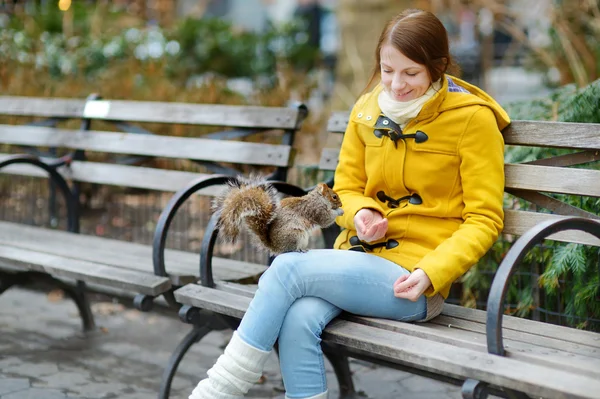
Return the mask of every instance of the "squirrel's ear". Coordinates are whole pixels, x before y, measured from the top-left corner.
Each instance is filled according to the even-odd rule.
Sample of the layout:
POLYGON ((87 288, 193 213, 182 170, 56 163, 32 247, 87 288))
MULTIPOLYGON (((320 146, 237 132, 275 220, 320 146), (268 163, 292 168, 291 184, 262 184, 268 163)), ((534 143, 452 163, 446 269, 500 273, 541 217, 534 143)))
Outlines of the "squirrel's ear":
POLYGON ((320 194, 324 194, 322 193, 326 192, 325 187, 326 187, 325 183, 319 183, 316 188, 317 188, 317 189, 320 194))

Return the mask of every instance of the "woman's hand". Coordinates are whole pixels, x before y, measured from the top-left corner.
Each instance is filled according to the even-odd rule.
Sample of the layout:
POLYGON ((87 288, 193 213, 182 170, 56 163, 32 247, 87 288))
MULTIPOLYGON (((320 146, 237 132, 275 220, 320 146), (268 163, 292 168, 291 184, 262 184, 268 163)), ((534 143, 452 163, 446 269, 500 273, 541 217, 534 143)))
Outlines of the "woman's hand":
POLYGON ((388 225, 388 220, 382 216, 379 212, 367 208, 363 208, 357 212, 354 218, 354 224, 357 231, 357 235, 360 240, 368 243, 371 242, 376 241, 384 237, 387 231, 388 225))
POLYGON ((407 299, 414 302, 431 286, 431 281, 425 272, 421 269, 415 269, 412 273, 404 275, 397 279, 393 286, 394 288, 394 295, 395 297, 407 299))

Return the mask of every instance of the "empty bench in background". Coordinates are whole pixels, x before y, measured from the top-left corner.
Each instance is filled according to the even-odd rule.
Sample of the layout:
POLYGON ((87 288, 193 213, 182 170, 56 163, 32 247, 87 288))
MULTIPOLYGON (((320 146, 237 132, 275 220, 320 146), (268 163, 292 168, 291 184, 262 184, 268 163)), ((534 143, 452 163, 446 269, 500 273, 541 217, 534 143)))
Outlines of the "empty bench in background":
MULTIPOLYGON (((239 173, 239 168, 268 168, 275 178, 285 180, 292 155, 293 139, 307 113, 305 106, 285 107, 270 107, 99 100, 92 95, 87 100, 56 98, 0 97, 0 116, 33 117, 39 119, 26 125, 0 124, 0 145, 8 145, 12 152, 29 152, 25 154, 0 154, 0 171, 7 181, 4 187, 10 187, 11 175, 47 177, 66 203, 67 231, 2 221, 0 225, 0 294, 12 286, 44 283, 62 288, 76 302, 86 331, 95 327, 86 294, 90 287, 101 292, 116 293, 134 298, 134 304, 141 310, 150 310, 154 299, 162 295, 170 305, 179 308, 172 295, 173 288, 199 279, 199 255, 191 252, 165 249, 169 225, 181 203, 170 204, 159 223, 153 246, 119 240, 79 234, 79 184, 86 183, 174 193, 193 185, 198 195, 211 196, 218 192, 218 187, 202 188, 217 176, 239 173), (175 137, 154 135, 138 126, 136 122, 222 127, 223 131, 207 134, 199 138, 175 137), (154 158, 188 160, 205 165, 210 173, 200 173, 162 169, 152 165, 136 166, 154 158), (234 140, 265 131, 271 132, 278 143, 268 144, 234 140), (117 127, 117 131, 95 131, 90 126, 97 121, 107 121, 117 127), (56 127, 60 122, 73 119, 82 121, 79 131, 56 127), (67 154, 59 158, 49 157, 40 148, 60 149, 67 154), (86 151, 104 154, 107 161, 91 161, 86 159, 86 151), (120 164, 110 158, 118 155, 135 162, 120 164), (165 256, 172 263, 166 271, 165 256)), ((219 279, 238 281, 260 275, 266 265, 249 266, 234 260, 220 258, 216 260, 219 279)))
MULTIPOLYGON (((600 217, 553 198, 548 193, 569 194, 600 198, 600 170, 569 167, 600 160, 600 124, 514 121, 503 133, 506 144, 571 149, 573 154, 506 166, 506 191, 539 206, 540 212, 506 209, 504 233, 521 236, 511 247, 495 276, 488 300, 487 311, 446 304, 442 314, 427 323, 408 323, 344 314, 329 324, 322 335, 324 345, 335 350, 338 355, 333 365, 339 382, 341 398, 355 397, 356 393, 344 356, 349 356, 461 385, 463 398, 485 398, 489 393, 512 398, 600 398, 600 334, 503 315, 508 280, 530 248, 545 239, 556 240, 600 247, 600 217)), ((233 325, 241 319, 251 300, 255 287, 217 281, 211 286, 208 276, 199 284, 189 284, 175 291, 175 299, 184 305, 179 312, 182 319, 189 322, 200 310, 219 313, 233 325)), ((340 134, 345 131, 349 115, 346 111, 332 114, 328 124, 328 132, 340 134)), ((337 165, 339 148, 330 148, 323 151, 320 166, 322 170, 333 171, 337 165)), ((211 245, 205 247, 206 273, 210 274, 211 245)), ((218 234, 217 230, 211 231, 213 241, 218 234)))

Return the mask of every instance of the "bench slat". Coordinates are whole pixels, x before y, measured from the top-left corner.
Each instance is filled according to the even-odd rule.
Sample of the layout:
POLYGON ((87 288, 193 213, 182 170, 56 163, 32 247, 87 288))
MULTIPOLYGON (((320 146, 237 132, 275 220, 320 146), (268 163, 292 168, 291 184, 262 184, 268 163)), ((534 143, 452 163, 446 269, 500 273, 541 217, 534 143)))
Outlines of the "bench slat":
MULTIPOLYGON (((368 352, 396 363, 418 366, 427 370, 453 376, 467 376, 501 386, 507 386, 535 395, 554 397, 559 396, 574 398, 594 398, 596 387, 600 390, 600 380, 583 375, 526 363, 513 359, 492 355, 461 347, 457 347, 416 337, 358 324, 344 320, 335 320, 325 328, 323 339, 363 352, 368 352)), ((195 285, 188 285, 175 291, 175 297, 179 302, 239 318, 243 317, 251 298, 195 285)))
MULTIPOLYGON (((530 121, 514 120, 502 133, 506 144, 513 145, 535 146, 561 148, 596 149, 600 149, 600 124, 596 123, 586 123, 535 121, 530 121)), ((332 133, 344 133, 346 129, 350 113, 346 111, 333 112, 328 121, 327 130, 332 133)))
MULTIPOLYGON (((518 317, 503 315, 503 331, 511 330, 517 332, 526 331, 531 334, 585 346, 592 348, 600 349, 600 334, 583 330, 573 328, 534 321, 518 317)), ((445 304, 443 314, 456 319, 463 319, 478 323, 485 326, 486 322, 486 312, 482 310, 471 309, 456 305, 445 304)))
POLYGON ((300 110, 286 107, 269 107, 234 105, 196 104, 169 102, 110 100, 99 100, 89 101, 77 99, 59 98, 39 98, 16 96, 0 96, 0 115, 10 115, 79 118, 100 119, 119 121, 192 124, 234 127, 246 127, 288 129, 295 129, 300 110))
MULTIPOLYGON (((170 192, 175 192, 181 189, 193 180, 209 176, 205 174, 125 165, 75 161, 68 167, 64 166, 57 169, 65 179, 74 181, 119 186, 170 192)), ((0 169, 0 173, 15 175, 47 178, 47 173, 43 170, 32 165, 24 164, 16 164, 0 169)), ((223 188, 218 186, 210 186, 199 191, 195 194, 206 196, 216 196, 223 188)), ((0 161, 7 158, 8 154, 0 154, 0 161)))
MULTIPOLYGON (((517 340, 518 336, 509 339, 505 337, 505 343, 509 357, 534 362, 541 365, 569 367, 573 372, 584 373, 600 378, 600 369, 596 368, 600 359, 600 337, 595 337, 597 334, 566 327, 529 322, 527 326, 533 324, 532 329, 527 331, 534 335, 538 330, 544 339, 547 335, 561 337, 556 339, 548 339, 538 342, 534 339, 528 339, 524 341, 517 340), (549 350, 554 350, 552 356, 547 355, 549 350), (592 346, 585 346, 589 340, 592 346)), ((456 305, 446 304, 443 313, 446 317, 433 319, 430 323, 407 323, 390 320, 356 316, 348 314, 343 314, 343 318, 357 323, 404 333, 408 335, 454 345, 482 352, 487 352, 487 344, 485 330, 485 318, 483 318, 483 327, 476 330, 467 330, 460 327, 463 320, 479 322, 482 311, 473 309, 461 308, 455 312, 456 305), (453 313, 457 313, 458 317, 449 316, 453 313)), ((251 298, 255 292, 257 287, 234 283, 218 282, 215 289, 224 293, 230 293, 251 298)), ((505 316, 504 327, 510 329, 514 324, 521 325, 520 318, 505 316)))
POLYGON ((150 122, 192 124, 234 127, 246 127, 292 129, 296 127, 297 119, 299 114, 297 109, 282 107, 271 107, 232 105, 202 104, 195 104, 171 102, 159 102, 145 101, 102 100, 88 102, 85 110, 102 109, 101 113, 92 112, 84 113, 85 116, 93 117, 99 117, 103 119, 138 122, 150 122))
POLYGON ((79 99, 55 98, 40 98, 13 96, 0 96, 0 115, 8 115, 50 117, 79 118, 82 117, 86 102, 85 100, 79 99))
MULTIPOLYGON (((511 234, 519 236, 524 234, 527 230, 544 221, 563 219, 568 216, 525 211, 520 211, 509 209, 505 209, 505 215, 504 220, 505 226, 503 232, 505 234, 511 234)), ((594 236, 584 232, 573 230, 565 231, 551 235, 548 239, 564 242, 570 242, 587 245, 600 246, 600 240, 594 236)))
MULTIPOLYGON (((600 351, 596 348, 592 346, 588 346, 572 341, 545 337, 527 332, 510 329, 503 329, 503 338, 517 342, 534 345, 555 350, 561 351, 575 355, 591 357, 595 359, 594 364, 600 362, 600 351)), ((431 321, 435 324, 447 326, 450 323, 454 328, 485 335, 487 326, 483 323, 479 323, 471 320, 455 318, 443 315, 431 321)))
POLYGON ((502 133, 506 144, 515 145, 548 147, 559 148, 600 149, 600 124, 596 123, 587 123, 536 121, 513 121, 502 133))
MULTIPOLYGON (((589 347, 584 351, 590 351, 593 356, 600 356, 600 339, 600 335, 596 333, 568 327, 546 323, 542 323, 518 317, 505 315, 503 319, 503 329, 507 330, 522 331, 527 331, 528 333, 589 347)), ((486 326, 486 312, 481 310, 468 308, 462 306, 445 303, 443 310, 442 315, 455 319, 472 321, 486 326)), ((216 289, 245 296, 252 298, 257 289, 257 285, 246 284, 218 281, 216 284, 216 289)), ((375 319, 382 323, 400 323, 398 322, 381 319, 375 319)), ((486 335, 482 335, 484 342, 486 335)), ((403 327, 407 323, 401 323, 403 327)), ((583 352, 587 355, 589 352, 583 352)))
MULTIPOLYGON (((576 169, 556 167, 525 164, 505 164, 505 186, 508 188, 557 193, 600 197, 600 187, 597 183, 600 179, 600 171, 596 170, 576 169)), ((339 154, 339 149, 325 149, 322 153, 319 168, 328 171, 334 171, 337 165, 339 154)))
POLYGON ((327 131, 334 133, 345 133, 346 128, 349 120, 350 112, 346 111, 337 111, 332 113, 328 121, 327 131))
POLYGON ((416 367, 444 375, 470 377, 496 386, 509 387, 535 396, 548 397, 597 399, 597 394, 600 383, 598 379, 560 369, 546 367, 525 362, 515 359, 507 358, 431 341, 398 333, 391 333, 387 331, 342 320, 334 320, 324 330, 323 339, 358 351, 376 355, 382 359, 387 359, 392 362, 416 367))
MULTIPOLYGON (((454 318, 446 317, 435 319, 428 323, 406 323, 397 321, 348 315, 343 315, 343 319, 357 323, 397 332, 433 341, 452 345, 487 353, 487 343, 485 331, 473 331, 460 328, 460 321, 456 323, 454 318)), ((582 351, 573 352, 543 345, 547 342, 525 342, 505 337, 504 342, 508 357, 550 367, 567 367, 573 372, 587 374, 592 377, 600 378, 600 371, 597 367, 600 357, 600 351, 582 351)))
POLYGON ((31 126, 0 125, 0 143, 30 146, 58 147, 112 153, 162 157, 243 164, 260 165, 288 166, 290 159, 291 149, 290 145, 281 145, 234 141, 229 141, 193 138, 98 131, 84 131, 31 126))
POLYGON ((241 319, 245 313, 252 299, 251 297, 204 287, 193 284, 189 284, 176 290, 174 294, 177 301, 182 304, 189 305, 216 312, 219 314, 230 316, 241 319))
POLYGON ((105 264, 84 261, 43 253, 4 244, 0 244, 0 259, 25 270, 42 272, 61 277, 71 278, 118 288, 131 290, 144 294, 156 296, 167 291, 172 285, 168 278, 156 276, 152 274, 112 267, 105 264))
MULTIPOLYGON (((70 258, 87 262, 102 263, 121 268, 140 272, 153 273, 152 258, 152 248, 146 245, 98 237, 42 228, 7 222, 0 222, 0 244, 16 246, 33 251, 46 253, 66 258, 70 258)), ((189 252, 167 249, 165 253, 165 261, 167 270, 174 284, 190 283, 190 275, 193 281, 197 280, 199 273, 199 255, 189 252)), ((213 257, 213 272, 216 279, 236 281, 258 276, 266 270, 268 266, 222 258, 213 257)))
POLYGON ((600 197, 600 170, 578 169, 522 164, 506 164, 505 169, 506 187, 509 188, 527 190, 566 194, 600 197))

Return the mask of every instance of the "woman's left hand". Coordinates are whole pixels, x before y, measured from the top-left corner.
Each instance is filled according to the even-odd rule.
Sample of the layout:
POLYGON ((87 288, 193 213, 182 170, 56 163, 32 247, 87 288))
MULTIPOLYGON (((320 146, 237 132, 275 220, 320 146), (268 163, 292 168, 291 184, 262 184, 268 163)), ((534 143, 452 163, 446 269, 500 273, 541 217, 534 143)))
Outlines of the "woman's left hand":
POLYGON ((407 299, 414 302, 431 286, 431 281, 425 272, 421 269, 415 269, 411 274, 404 275, 397 279, 393 286, 394 290, 394 295, 395 297, 407 299))

